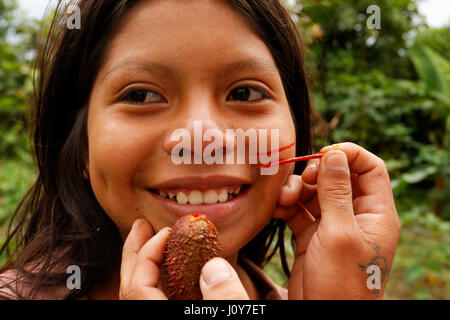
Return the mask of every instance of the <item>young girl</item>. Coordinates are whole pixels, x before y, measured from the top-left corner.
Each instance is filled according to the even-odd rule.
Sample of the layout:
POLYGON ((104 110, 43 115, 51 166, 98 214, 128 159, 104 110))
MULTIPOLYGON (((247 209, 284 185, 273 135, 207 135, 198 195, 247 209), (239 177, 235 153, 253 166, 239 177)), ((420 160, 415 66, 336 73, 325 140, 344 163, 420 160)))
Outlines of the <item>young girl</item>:
MULTIPOLYGON (((322 159, 311 161, 304 172, 301 164, 283 164, 275 175, 262 175, 259 168, 247 164, 177 165, 170 159, 177 142, 170 139, 174 129, 183 128, 194 135, 194 121, 201 121, 204 129, 279 129, 279 146, 286 146, 295 141, 295 147, 279 152, 282 159, 310 153, 310 107, 301 41, 294 24, 278 0, 139 0, 82 0, 77 3, 80 10, 81 29, 67 28, 65 8, 60 7, 37 61, 39 70, 32 116, 33 147, 39 171, 38 178, 14 214, 2 252, 8 248, 8 260, 1 272, 1 296, 5 298, 48 299, 166 299, 159 272, 169 229, 180 216, 195 211, 202 212, 216 224, 222 249, 221 257, 212 259, 203 266, 200 285, 204 299, 365 299, 382 298, 397 244, 400 228, 387 171, 382 160, 355 144, 348 143, 322 148, 322 159), (279 250, 289 281, 288 290, 275 285, 260 268, 279 250), (286 224, 295 236, 295 259, 292 270, 288 270, 284 250, 283 237, 286 224), (81 286, 68 286, 68 266, 79 267, 81 286)), ((181 151, 193 156, 198 150, 186 148, 181 151)))

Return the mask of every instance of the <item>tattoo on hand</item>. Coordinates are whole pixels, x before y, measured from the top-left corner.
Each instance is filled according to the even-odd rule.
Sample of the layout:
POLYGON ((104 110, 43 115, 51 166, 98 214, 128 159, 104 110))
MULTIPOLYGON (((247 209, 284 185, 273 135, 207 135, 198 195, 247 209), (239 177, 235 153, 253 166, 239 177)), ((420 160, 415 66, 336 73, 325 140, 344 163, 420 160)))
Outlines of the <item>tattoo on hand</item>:
POLYGON ((357 266, 365 273, 369 273, 371 274, 367 280, 367 286, 369 290, 373 290, 373 294, 377 296, 380 294, 381 284, 385 279, 389 271, 389 267, 386 258, 379 254, 380 248, 373 242, 371 245, 375 252, 375 255, 371 259, 371 260, 366 263, 361 263, 357 266))

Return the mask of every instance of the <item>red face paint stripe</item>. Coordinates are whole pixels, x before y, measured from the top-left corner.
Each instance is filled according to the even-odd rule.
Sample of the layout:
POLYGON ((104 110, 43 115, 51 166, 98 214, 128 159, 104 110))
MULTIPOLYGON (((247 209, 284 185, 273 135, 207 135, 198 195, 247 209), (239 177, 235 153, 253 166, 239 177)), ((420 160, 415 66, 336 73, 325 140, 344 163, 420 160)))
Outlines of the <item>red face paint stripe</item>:
POLYGON ((275 152, 281 152, 287 149, 288 149, 294 145, 295 145, 295 142, 291 143, 290 145, 277 149, 266 152, 257 153, 256 155, 270 155, 275 152))

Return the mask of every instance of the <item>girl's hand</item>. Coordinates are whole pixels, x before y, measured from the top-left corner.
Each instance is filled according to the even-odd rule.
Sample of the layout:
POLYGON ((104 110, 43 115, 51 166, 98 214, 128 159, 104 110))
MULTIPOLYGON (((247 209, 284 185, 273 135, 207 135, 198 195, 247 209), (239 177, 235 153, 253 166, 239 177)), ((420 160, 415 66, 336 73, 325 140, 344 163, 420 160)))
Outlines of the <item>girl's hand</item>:
MULTIPOLYGON (((138 219, 134 224, 124 244, 122 255, 122 261, 120 275, 121 278, 120 283, 119 298, 122 300, 164 300, 168 298, 164 295, 160 281, 160 265, 162 263, 165 245, 171 229, 165 227, 153 236, 153 229, 147 220, 143 219, 138 219)), ((237 274, 230 264, 225 259, 219 258, 214 258, 207 262, 203 267, 200 282, 200 287, 205 300, 222 299, 248 299, 248 295, 241 283, 237 274)))
POLYGON ((342 143, 338 148, 331 146, 320 150, 325 155, 319 160, 312 160, 301 176, 291 175, 283 188, 278 201, 279 206, 275 209, 274 217, 284 219, 296 238, 296 252, 289 285, 289 299, 382 299, 389 272, 394 257, 400 230, 400 225, 394 201, 388 173, 383 161, 371 153, 353 143, 342 143), (309 219, 309 213, 314 217, 309 219))

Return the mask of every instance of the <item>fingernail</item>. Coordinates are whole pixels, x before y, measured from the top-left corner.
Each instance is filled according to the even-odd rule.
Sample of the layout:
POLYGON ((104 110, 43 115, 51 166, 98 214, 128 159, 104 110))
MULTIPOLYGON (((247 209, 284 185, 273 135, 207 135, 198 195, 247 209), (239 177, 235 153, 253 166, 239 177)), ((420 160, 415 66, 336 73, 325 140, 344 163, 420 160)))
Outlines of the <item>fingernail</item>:
POLYGON ((348 165, 346 157, 342 154, 338 153, 334 153, 327 158, 326 163, 326 168, 330 170, 337 171, 342 171, 347 172, 348 170, 348 165))
POLYGON ((230 278, 231 274, 229 268, 225 262, 221 259, 217 258, 213 258, 213 259, 207 262, 202 269, 201 277, 204 282, 207 286, 210 286, 225 279, 230 278))
POLYGON ((308 171, 309 170, 317 169, 318 167, 319 160, 315 159, 316 160, 311 160, 307 167, 308 171))
POLYGON ((325 153, 332 150, 338 150, 340 149, 340 145, 338 144, 334 144, 332 145, 326 146, 322 148, 319 152, 320 153, 325 153))
POLYGON ((132 230, 136 229, 139 225, 140 223, 140 219, 136 219, 138 220, 135 220, 132 226, 131 230, 132 230))
POLYGON ((292 186, 288 183, 285 184, 285 186, 284 184, 282 188, 288 190, 292 189, 292 186))

